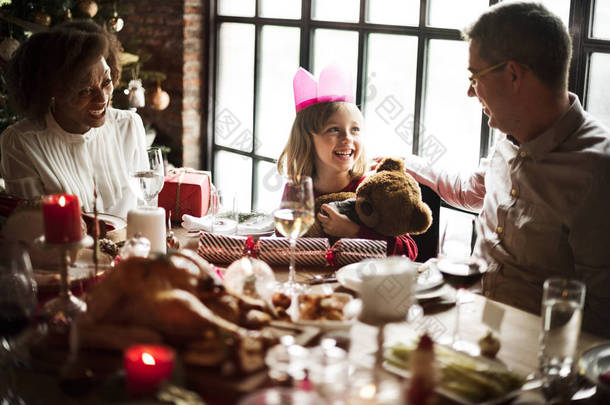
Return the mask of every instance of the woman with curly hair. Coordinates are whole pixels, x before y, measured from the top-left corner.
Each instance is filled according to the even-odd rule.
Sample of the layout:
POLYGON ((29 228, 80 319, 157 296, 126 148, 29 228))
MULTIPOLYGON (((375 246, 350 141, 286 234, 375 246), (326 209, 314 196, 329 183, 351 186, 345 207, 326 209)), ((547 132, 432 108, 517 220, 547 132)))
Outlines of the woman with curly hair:
POLYGON ((94 178, 98 189, 98 210, 124 217, 137 202, 137 198, 129 188, 130 172, 145 165, 145 133, 141 118, 135 113, 112 108, 110 104, 114 86, 118 83, 121 71, 119 60, 120 45, 115 37, 91 21, 72 21, 54 27, 48 31, 36 33, 21 45, 10 62, 8 73, 9 96, 16 109, 24 118, 8 128, 0 136, 1 159, 0 172, 5 181, 7 192, 21 198, 33 198, 41 195, 63 192, 77 195, 85 211, 93 211, 94 178))

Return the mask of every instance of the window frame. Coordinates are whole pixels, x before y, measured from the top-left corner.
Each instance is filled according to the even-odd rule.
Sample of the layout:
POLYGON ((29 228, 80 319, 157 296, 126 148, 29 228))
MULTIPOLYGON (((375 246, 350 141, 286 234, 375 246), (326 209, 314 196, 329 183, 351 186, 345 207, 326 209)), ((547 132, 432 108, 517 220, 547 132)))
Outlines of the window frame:
MULTIPOLYGON (((253 208, 256 203, 256 182, 258 174, 258 162, 263 161, 275 164, 277 159, 257 154, 254 149, 257 143, 256 117, 258 100, 256 96, 259 83, 258 73, 260 61, 260 39, 263 26, 268 25, 292 27, 300 28, 300 48, 299 65, 311 71, 312 65, 313 31, 320 28, 354 31, 358 33, 358 48, 356 84, 356 103, 360 106, 365 99, 366 86, 364 74, 366 70, 366 50, 368 34, 374 33, 407 35, 416 37, 418 41, 416 73, 415 98, 413 120, 413 154, 420 154, 420 132, 424 111, 426 91, 424 87, 429 42, 436 39, 462 41, 461 34, 458 29, 431 27, 426 25, 430 0, 421 0, 418 26, 389 25, 365 22, 368 0, 360 0, 359 18, 358 22, 341 22, 312 20, 312 0, 301 0, 301 19, 272 18, 259 16, 261 0, 255 0, 255 15, 251 17, 243 17, 218 15, 218 0, 209 0, 204 11, 209 16, 205 50, 208 57, 207 70, 207 98, 203 104, 207 111, 204 120, 207 131, 206 140, 202 146, 202 154, 206 170, 213 170, 215 153, 221 150, 250 158, 252 166, 251 187, 252 191, 250 204, 253 208), (252 150, 248 152, 214 144, 216 112, 215 107, 219 26, 224 23, 242 23, 254 25, 254 97, 252 105, 252 150)), ((586 93, 590 58, 593 52, 610 53, 610 40, 591 38, 593 13, 595 0, 570 0, 569 30, 573 41, 573 53, 570 69, 569 91, 578 95, 585 108, 587 102, 586 93)), ((479 158, 486 157, 493 140, 493 132, 489 129, 487 117, 481 111, 479 158)), ((500 0, 489 0, 489 6, 497 4, 500 0)), ((456 209, 443 201, 442 206, 447 208, 456 209)))

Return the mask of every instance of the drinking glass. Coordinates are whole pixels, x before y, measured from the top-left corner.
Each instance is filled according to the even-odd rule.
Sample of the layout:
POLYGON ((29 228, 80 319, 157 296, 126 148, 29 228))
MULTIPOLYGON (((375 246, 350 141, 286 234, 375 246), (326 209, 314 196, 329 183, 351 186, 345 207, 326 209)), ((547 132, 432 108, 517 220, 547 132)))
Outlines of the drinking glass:
POLYGON ((238 222, 238 201, 236 193, 233 195, 231 199, 227 198, 226 194, 213 185, 212 184, 211 193, 212 195, 210 209, 210 232, 220 234, 233 234, 237 232, 238 222), (230 210, 228 207, 229 201, 231 205, 230 210))
POLYGON ((473 301, 472 294, 470 290, 481 278, 487 267, 486 261, 476 253, 474 245, 477 235, 482 233, 480 222, 478 218, 472 220, 472 227, 468 232, 473 236, 468 240, 454 237, 448 230, 449 226, 445 226, 440 237, 438 258, 436 265, 443 274, 446 282, 455 288, 456 311, 455 326, 451 340, 451 345, 454 349, 466 352, 473 355, 479 355, 478 345, 462 338, 460 332, 460 325, 464 310, 464 305, 473 301))
POLYGON ((2 366, 7 372, 6 386, 0 397, 0 403, 9 405, 16 404, 26 404, 15 391, 15 377, 13 367, 17 360, 15 340, 26 328, 34 317, 37 303, 36 292, 36 284, 33 278, 33 273, 29 256, 27 252, 22 246, 15 244, 6 248, 5 256, 9 259, 5 264, 0 264, 0 351, 6 352, 2 355, 2 366))
POLYGON ((586 290, 585 285, 579 281, 560 278, 550 278, 545 281, 543 287, 542 310, 542 328, 540 336, 539 359, 540 372, 544 380, 543 392, 548 401, 566 401, 570 398, 576 382, 576 375, 575 368, 577 363, 575 358, 581 323, 586 290))
POLYGON ((164 184, 164 166, 162 153, 160 148, 151 148, 147 150, 147 163, 145 167, 137 170, 132 173, 132 188, 139 200, 144 201, 144 205, 149 206, 156 205, 154 200, 160 192, 164 184))
POLYGON ((297 238, 303 235, 314 223, 314 204, 312 180, 310 176, 302 176, 298 179, 289 179, 285 185, 279 209, 274 211, 274 219, 276 228, 281 234, 289 239, 290 243, 290 253, 289 280, 280 287, 287 293, 299 292, 305 290, 305 285, 295 282, 295 254, 297 238))

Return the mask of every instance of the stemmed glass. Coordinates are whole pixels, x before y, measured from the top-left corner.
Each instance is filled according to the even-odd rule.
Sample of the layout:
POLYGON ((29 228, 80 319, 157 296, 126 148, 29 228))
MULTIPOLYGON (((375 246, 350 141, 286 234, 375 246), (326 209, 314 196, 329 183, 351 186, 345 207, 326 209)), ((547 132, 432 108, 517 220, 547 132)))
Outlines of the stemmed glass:
POLYGON ((290 253, 289 280, 280 287, 286 293, 291 293, 300 292, 305 289, 305 285, 295 282, 295 254, 297 238, 303 235, 314 223, 314 202, 312 180, 310 176, 301 176, 300 178, 287 180, 284 189, 280 206, 274 213, 274 218, 276 229, 284 236, 290 239, 290 253))
POLYGON ((164 166, 162 153, 160 148, 151 148, 146 151, 147 157, 147 163, 145 167, 139 169, 132 173, 133 183, 132 187, 139 200, 143 200, 145 206, 153 206, 155 199, 163 187, 164 183, 164 166))
POLYGON ((0 398, 0 404, 26 404, 15 391, 15 379, 13 367, 17 360, 15 340, 26 328, 34 317, 37 303, 36 292, 36 284, 33 278, 33 271, 28 253, 23 247, 17 244, 13 244, 5 247, 4 255, 8 256, 8 262, 0 265, 0 351, 5 352, 2 356, 2 367, 6 368, 8 375, 8 381, 5 390, 0 398))
POLYGON ((464 339, 460 335, 460 322, 464 304, 471 302, 472 298, 469 288, 478 282, 487 268, 487 263, 474 248, 474 243, 478 234, 482 232, 481 224, 478 218, 472 220, 472 234, 470 242, 449 236, 448 226, 445 226, 440 236, 438 258, 436 265, 443 274, 446 282, 456 289, 456 313, 455 324, 451 344, 454 349, 467 352, 473 355, 478 355, 479 350, 477 345, 464 339))

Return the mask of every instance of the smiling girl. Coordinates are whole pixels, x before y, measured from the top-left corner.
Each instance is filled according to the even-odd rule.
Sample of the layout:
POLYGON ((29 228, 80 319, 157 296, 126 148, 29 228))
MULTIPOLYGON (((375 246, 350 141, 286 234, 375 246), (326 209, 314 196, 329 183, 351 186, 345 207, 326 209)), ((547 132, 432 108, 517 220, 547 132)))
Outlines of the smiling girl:
MULTIPOLYGON (((312 176, 315 197, 336 192, 355 192, 359 184, 366 178, 365 173, 367 165, 362 138, 364 125, 364 119, 358 107, 354 104, 350 86, 344 85, 347 90, 342 90, 336 83, 341 78, 333 71, 333 94, 320 95, 320 88, 313 92, 318 95, 314 98, 303 99, 302 93, 312 94, 311 89, 304 91, 297 83, 299 75, 310 81, 315 79, 307 72, 301 68, 295 77, 295 101, 297 112, 288 141, 278 160, 278 171, 293 179, 303 175, 312 176)), ((378 234, 366 226, 354 223, 345 215, 341 214, 328 205, 323 205, 318 217, 326 234, 337 237, 387 240, 389 255, 405 255, 414 260, 417 255, 417 246, 410 236, 389 237, 378 234)), ((321 74, 320 82, 324 83, 325 70, 321 74)), ((318 85, 311 82, 305 86, 318 85)))
POLYGON ((129 209, 136 205, 137 199, 129 187, 129 173, 145 164, 145 133, 141 118, 133 112, 114 109, 110 105, 113 90, 120 77, 119 46, 116 38, 91 21, 74 21, 59 25, 48 31, 35 34, 22 44, 12 59, 8 71, 9 94, 14 105, 24 119, 6 129, 0 137, 1 173, 5 181, 7 192, 21 198, 33 198, 43 195, 63 192, 77 195, 85 211, 93 211, 93 186, 95 177, 99 196, 98 207, 100 211, 124 217, 129 209))

